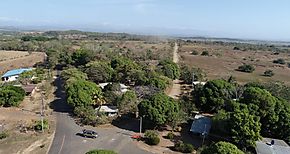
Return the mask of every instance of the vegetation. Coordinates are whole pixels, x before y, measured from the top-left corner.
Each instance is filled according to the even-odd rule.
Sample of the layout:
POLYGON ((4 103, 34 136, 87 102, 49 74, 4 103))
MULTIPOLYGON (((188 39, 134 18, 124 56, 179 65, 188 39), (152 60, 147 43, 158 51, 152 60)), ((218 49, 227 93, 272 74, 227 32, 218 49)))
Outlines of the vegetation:
POLYGON ((23 99, 24 99, 25 95, 25 91, 20 87, 13 86, 11 85, 6 85, 8 86, 4 86, 0 87, 0 106, 9 107, 14 106, 18 106, 23 99))
POLYGON ((274 76, 274 72, 271 70, 267 70, 264 72, 264 76, 270 77, 274 76))
POLYGON ((286 64, 285 60, 281 58, 278 59, 273 61, 273 63, 285 65, 283 64, 286 64))
POLYGON ((8 137, 9 137, 9 135, 6 131, 2 131, 1 133, 0 131, 0 140, 4 139, 8 137))
POLYGON ((193 74, 194 76, 194 81, 204 81, 206 77, 206 74, 199 68, 190 67, 186 65, 182 65, 181 68, 181 72, 180 79, 184 81, 184 83, 191 84, 193 79, 193 74))
POLYGON ((251 72, 255 71, 255 69, 253 65, 246 64, 242 64, 244 65, 238 67, 238 71, 249 73, 253 73, 251 72))
POLYGON ((92 150, 88 152, 85 153, 88 154, 117 154, 117 153, 111 150, 92 150))
POLYGON ((203 56, 209 56, 209 52, 208 51, 204 51, 200 54, 203 56))
POLYGON ((173 149, 179 152, 186 153, 191 153, 195 150, 194 149, 193 145, 181 142, 180 140, 179 142, 178 142, 174 145, 173 149))
POLYGON ((146 100, 143 100, 138 106, 140 116, 145 117, 143 118, 151 124, 153 124, 150 126, 160 126, 166 124, 168 124, 174 122, 179 115, 180 110, 179 105, 176 101, 163 93, 157 93, 150 98, 146 100))
MULTIPOLYGON (((39 131, 41 131, 42 129, 42 124, 41 120, 37 120, 39 121, 35 121, 34 128, 34 130, 39 131)), ((43 122, 43 130, 46 130, 49 129, 49 124, 47 119, 44 119, 43 122)))
POLYGON ((240 150, 233 144, 226 142, 221 141, 219 142, 218 142, 209 146, 202 150, 201 154, 244 154, 244 152, 240 150))
POLYGON ((150 145, 158 145, 160 141, 160 139, 157 132, 152 130, 146 130, 144 134, 145 142, 150 145))
POLYGON ((169 132, 165 137, 168 139, 172 140, 173 138, 174 140, 175 134, 173 132, 169 132))
POLYGON ((170 60, 162 60, 164 61, 160 61, 159 65, 160 69, 159 67, 161 73, 165 76, 171 79, 178 79, 180 75, 180 71, 178 65, 172 61, 170 60))
POLYGON ((194 50, 190 53, 193 55, 199 55, 199 52, 195 50, 194 50))

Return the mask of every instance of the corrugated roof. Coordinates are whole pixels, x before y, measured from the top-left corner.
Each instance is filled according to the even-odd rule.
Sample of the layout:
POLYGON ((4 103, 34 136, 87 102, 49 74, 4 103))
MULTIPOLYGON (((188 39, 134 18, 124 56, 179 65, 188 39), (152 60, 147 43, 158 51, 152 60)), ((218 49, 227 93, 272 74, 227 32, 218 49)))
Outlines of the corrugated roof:
POLYGON ((190 131, 194 133, 198 133, 200 134, 204 133, 209 134, 210 129, 211 127, 211 123, 212 123, 210 118, 208 117, 206 117, 202 115, 197 115, 196 114, 195 119, 192 124, 191 127, 190 131))
POLYGON ((290 152, 290 148, 287 143, 286 143, 282 140, 277 139, 263 138, 263 140, 261 141, 256 141, 256 150, 257 154, 289 154, 290 152), (271 146, 271 141, 274 140, 274 144, 272 145, 271 146))
POLYGON ((31 68, 22 68, 20 69, 16 69, 8 71, 3 75, 1 76, 3 77, 7 77, 11 76, 18 75, 26 71, 30 71, 33 69, 31 68))

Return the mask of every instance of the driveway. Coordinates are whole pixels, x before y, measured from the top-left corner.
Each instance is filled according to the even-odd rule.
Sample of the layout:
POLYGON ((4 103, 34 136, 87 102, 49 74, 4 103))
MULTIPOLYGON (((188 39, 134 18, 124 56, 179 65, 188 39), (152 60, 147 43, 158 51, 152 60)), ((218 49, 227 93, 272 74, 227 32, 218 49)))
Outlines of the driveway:
POLYGON ((65 95, 61 85, 61 81, 58 77, 55 81, 55 84, 57 88, 55 94, 59 98, 52 102, 51 104, 54 109, 54 113, 56 116, 57 121, 56 126, 56 130, 54 139, 50 149, 48 153, 51 154, 83 154, 90 150, 95 149, 106 149, 113 150, 121 154, 150 154, 150 153, 139 148, 137 146, 134 142, 130 137, 134 132, 121 129, 116 127, 104 128, 92 128, 99 134, 98 138, 94 139, 84 138, 75 134, 79 133, 84 128, 76 124, 74 120, 70 117, 69 113, 71 112, 71 108, 65 103, 65 95))

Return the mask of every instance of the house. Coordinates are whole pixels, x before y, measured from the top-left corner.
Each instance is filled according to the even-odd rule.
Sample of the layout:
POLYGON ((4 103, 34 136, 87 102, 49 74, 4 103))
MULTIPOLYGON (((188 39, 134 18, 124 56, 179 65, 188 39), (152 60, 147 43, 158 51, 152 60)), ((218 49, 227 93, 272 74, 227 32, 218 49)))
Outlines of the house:
POLYGON ((256 147, 255 149, 257 154, 290 154, 290 147, 287 143, 282 140, 277 139, 265 138, 264 138, 260 141, 256 141, 256 147))
POLYGON ((117 116, 118 114, 118 110, 116 106, 112 106, 102 105, 95 109, 97 112, 105 113, 106 115, 110 117, 117 116))
MULTIPOLYGON (((129 87, 130 86, 123 85, 125 84, 120 84, 120 89, 122 90, 119 90, 123 93, 127 92, 129 87)), ((110 82, 106 83, 102 83, 98 84, 102 89, 105 89, 103 88, 109 84, 113 84, 110 82)))
POLYGON ((200 114, 197 114, 194 118, 194 119, 191 126, 190 131, 191 132, 194 134, 199 135, 203 135, 201 136, 209 134, 210 129, 212 124, 212 122, 210 118, 200 114))
POLYGON ((3 75, 1 77, 2 81, 7 82, 14 81, 18 79, 19 75, 23 73, 23 72, 30 71, 33 69, 31 68, 20 68, 22 69, 17 69, 11 70, 7 72, 3 75))

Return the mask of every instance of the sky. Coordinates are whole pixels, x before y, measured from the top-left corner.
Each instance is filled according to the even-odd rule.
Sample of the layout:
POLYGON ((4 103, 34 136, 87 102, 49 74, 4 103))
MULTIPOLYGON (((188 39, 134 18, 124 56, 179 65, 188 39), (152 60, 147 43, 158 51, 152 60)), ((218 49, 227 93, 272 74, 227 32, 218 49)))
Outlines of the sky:
POLYGON ((290 0, 2 0, 0 6, 0 26, 33 27, 80 29, 95 31, 120 32, 125 32, 145 34, 177 35, 188 36, 198 36, 221 37, 252 39, 273 40, 290 41, 290 0))

